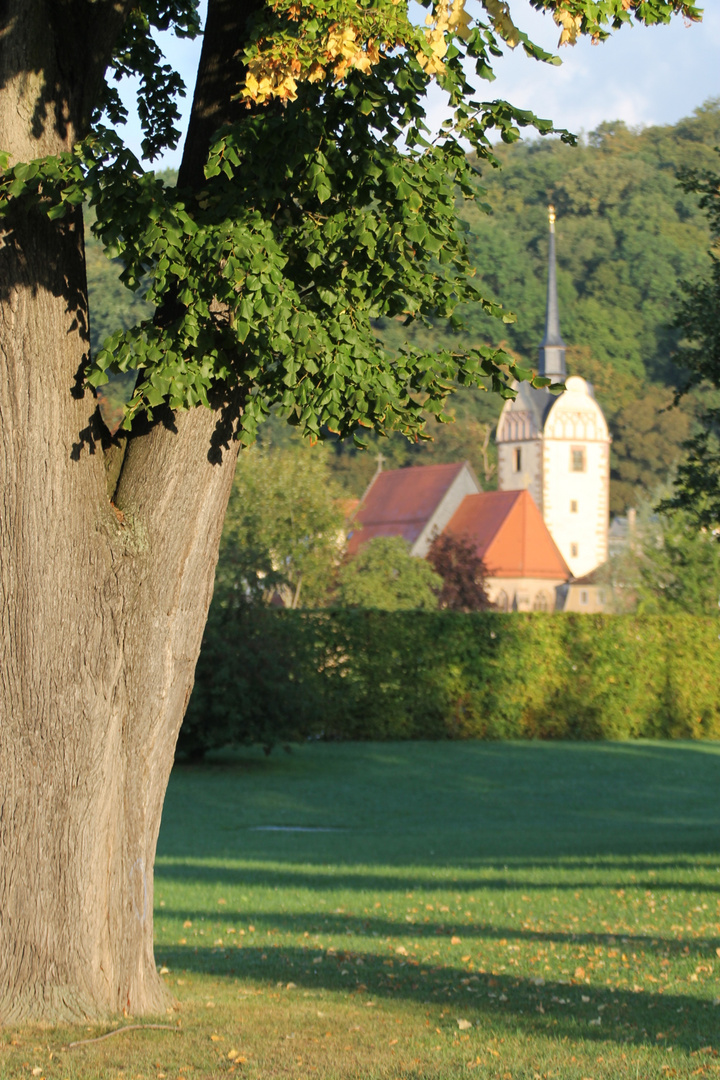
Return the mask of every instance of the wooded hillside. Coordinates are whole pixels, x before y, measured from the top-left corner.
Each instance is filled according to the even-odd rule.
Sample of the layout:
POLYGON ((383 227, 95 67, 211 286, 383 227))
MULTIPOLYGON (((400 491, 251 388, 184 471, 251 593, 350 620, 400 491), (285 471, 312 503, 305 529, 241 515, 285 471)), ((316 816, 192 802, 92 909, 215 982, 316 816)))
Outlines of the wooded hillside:
MULTIPOLYGON (((666 410, 683 375, 672 362, 677 335, 671 326, 673 306, 682 280, 695 278, 707 269, 709 238, 706 221, 693 198, 681 192, 675 179, 682 168, 717 167, 715 148, 720 142, 720 100, 709 102, 679 124, 632 131, 621 123, 605 124, 571 148, 556 139, 536 139, 498 148, 501 170, 485 169, 481 183, 486 192, 477 204, 467 203, 463 209, 473 261, 489 295, 517 313, 517 323, 507 326, 475 310, 465 312, 464 342, 497 344, 501 339, 524 360, 534 365, 543 331, 547 248, 547 203, 553 200, 557 209, 558 277, 563 335, 569 346, 568 368, 593 382, 613 432, 611 507, 616 513, 635 503, 639 494, 664 481, 691 426, 692 398, 679 409, 666 410), (480 204, 487 203, 493 212, 486 214, 480 204)), ((492 441, 483 452, 483 444, 500 411, 501 401, 483 392, 461 390, 452 401, 456 424, 430 427, 434 442, 411 445, 401 438, 370 440, 370 454, 338 444, 335 463, 339 478, 349 490, 359 495, 376 466, 375 455, 380 448, 390 465, 468 457, 486 487, 494 486, 492 441)), ((130 324, 147 309, 140 298, 119 284, 117 270, 88 238, 92 346, 115 329, 130 324)), ((264 442, 284 442, 294 437, 291 430, 272 421, 260 435, 264 442)), ((443 328, 414 328, 414 340, 447 344, 448 336, 443 328)), ((398 344, 406 332, 399 324, 383 323, 377 329, 388 343, 398 344)))

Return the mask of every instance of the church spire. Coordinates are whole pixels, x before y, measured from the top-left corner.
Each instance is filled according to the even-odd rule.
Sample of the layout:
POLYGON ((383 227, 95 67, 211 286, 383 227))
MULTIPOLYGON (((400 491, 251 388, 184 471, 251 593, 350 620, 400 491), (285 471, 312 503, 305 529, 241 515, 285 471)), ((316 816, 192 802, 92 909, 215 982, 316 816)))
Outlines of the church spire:
POLYGON ((565 354, 565 345, 560 334, 556 273, 555 244, 555 208, 551 204, 548 208, 549 214, 549 260, 545 332, 539 351, 539 374, 562 382, 566 377, 565 354))

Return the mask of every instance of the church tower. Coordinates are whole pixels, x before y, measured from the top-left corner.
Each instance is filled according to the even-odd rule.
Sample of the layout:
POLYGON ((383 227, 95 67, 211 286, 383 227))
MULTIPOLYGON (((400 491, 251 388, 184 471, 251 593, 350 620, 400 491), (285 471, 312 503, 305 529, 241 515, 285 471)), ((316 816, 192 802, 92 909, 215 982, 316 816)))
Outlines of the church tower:
POLYGON ((552 205, 549 209, 550 234, 545 333, 539 349, 539 374, 565 384, 565 390, 558 395, 520 383, 516 400, 505 402, 497 428, 498 460, 498 485, 500 490, 527 489, 533 497, 556 544, 575 577, 581 577, 606 561, 609 512, 609 435, 605 418, 595 398, 592 386, 579 376, 566 377, 565 345, 560 333, 555 254, 555 211, 552 205))

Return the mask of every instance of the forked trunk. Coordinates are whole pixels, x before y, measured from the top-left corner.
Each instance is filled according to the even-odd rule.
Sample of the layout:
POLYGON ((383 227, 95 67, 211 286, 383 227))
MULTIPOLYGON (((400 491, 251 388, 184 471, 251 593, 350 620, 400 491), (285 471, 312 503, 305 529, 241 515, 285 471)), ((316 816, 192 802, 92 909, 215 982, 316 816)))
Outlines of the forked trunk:
POLYGON ((73 390, 85 353, 85 297, 80 214, 60 230, 40 218, 19 223, 0 253, 2 316, 0 323, 0 472, 2 483, 0 545, 0 1022, 94 1016, 125 1010, 133 1013, 158 1012, 166 1000, 154 965, 152 940, 153 866, 163 800, 178 731, 190 691, 211 590, 221 526, 236 455, 232 447, 214 455, 209 452, 217 417, 201 408, 129 441, 113 505, 108 496, 95 400, 73 390))
MULTIPOLYGON (((220 535, 237 453, 227 417, 204 408, 173 416, 111 449, 116 460, 108 470, 107 437, 92 394, 81 389, 81 373, 88 356, 87 301, 81 213, 51 224, 42 211, 16 212, 0 224, 0 1023, 158 1012, 167 1002, 153 959, 153 864, 164 796, 209 606, 220 535)), ((0 0, 0 148, 18 162, 68 150, 86 128, 100 81, 132 0, 94 0, 93 4, 39 0, 0 0)), ((211 0, 184 183, 200 177, 210 135, 219 122, 247 17, 261 0, 211 0)))

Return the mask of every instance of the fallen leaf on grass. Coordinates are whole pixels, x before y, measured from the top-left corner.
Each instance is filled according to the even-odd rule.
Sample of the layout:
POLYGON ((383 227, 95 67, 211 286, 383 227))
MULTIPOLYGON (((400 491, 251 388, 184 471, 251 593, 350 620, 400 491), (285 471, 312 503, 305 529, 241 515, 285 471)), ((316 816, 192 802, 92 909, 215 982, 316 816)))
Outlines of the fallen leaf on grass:
POLYGON ((395 953, 399 955, 407 956, 408 954, 407 949, 403 946, 399 946, 395 949, 395 953))
POLYGON ((461 943, 461 938, 457 936, 453 936, 452 938, 451 936, 451 944, 453 945, 457 945, 461 943))
POLYGON ((221 1037, 220 1036, 216 1034, 212 1034, 210 1037, 211 1041, 215 1042, 220 1041, 221 1037))
POLYGON ((186 929, 192 927, 192 921, 188 919, 184 921, 183 926, 186 929))
POLYGON ((457 1025, 460 1030, 467 1030, 472 1028, 472 1022, 468 1020, 464 1019, 457 1019, 457 1025))

